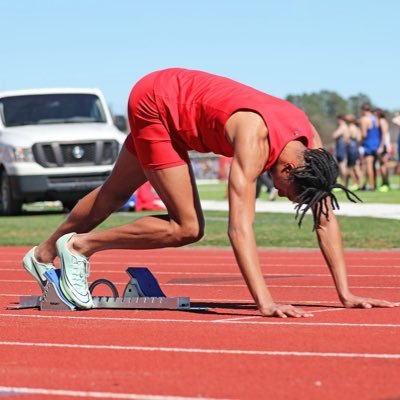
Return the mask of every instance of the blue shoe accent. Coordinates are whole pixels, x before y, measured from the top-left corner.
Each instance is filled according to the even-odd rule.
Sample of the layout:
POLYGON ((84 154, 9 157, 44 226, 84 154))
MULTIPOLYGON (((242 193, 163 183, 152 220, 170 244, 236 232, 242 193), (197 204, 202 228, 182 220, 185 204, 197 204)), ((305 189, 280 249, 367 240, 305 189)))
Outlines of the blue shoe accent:
POLYGON ((61 270, 59 269, 52 269, 50 270, 45 272, 45 275, 48 281, 48 284, 53 284, 53 286, 57 294, 61 301, 71 308, 75 308, 76 306, 65 297, 62 291, 60 286, 60 282, 61 270))

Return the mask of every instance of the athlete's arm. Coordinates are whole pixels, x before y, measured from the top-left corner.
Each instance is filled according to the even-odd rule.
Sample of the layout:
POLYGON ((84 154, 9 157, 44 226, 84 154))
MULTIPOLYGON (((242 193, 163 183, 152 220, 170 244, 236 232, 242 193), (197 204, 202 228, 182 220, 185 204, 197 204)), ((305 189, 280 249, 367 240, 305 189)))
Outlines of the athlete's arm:
POLYGON ((358 126, 354 126, 354 128, 356 132, 356 137, 355 135, 358 144, 361 144, 363 139, 362 135, 362 131, 361 130, 358 126))
POLYGON ((341 135, 345 136, 345 127, 341 125, 332 133, 332 139, 338 139, 341 135))
POLYGON ((328 204, 329 212, 329 220, 324 216, 322 216, 320 225, 316 230, 319 246, 332 275, 340 301, 345 307, 352 308, 392 307, 400 305, 400 303, 394 303, 383 300, 356 296, 352 294, 349 288, 347 276, 347 272, 341 235, 339 225, 331 207, 328 204))
POLYGON ((393 117, 392 121, 395 125, 400 126, 400 114, 396 114, 394 118, 393 117))
POLYGON ((381 134, 381 141, 378 150, 378 154, 382 153, 387 140, 388 130, 389 129, 387 120, 383 118, 382 117, 379 121, 380 128, 381 134))
MULTIPOLYGON (((353 308, 356 307, 360 308, 383 307, 392 307, 400 304, 398 304, 376 299, 360 297, 352 294, 349 288, 347 270, 345 261, 343 243, 339 225, 335 215, 328 201, 329 215, 329 219, 322 215, 320 224, 316 230, 318 243, 324 258, 330 271, 334 281, 339 298, 345 307, 353 308)), ((314 148, 320 148, 322 143, 317 131, 314 128, 314 148)))
POLYGON ((275 304, 265 282, 259 263, 253 226, 255 214, 255 190, 256 178, 262 171, 268 159, 269 149, 267 137, 267 130, 261 117, 255 113, 247 112, 239 112, 230 118, 226 126, 226 134, 228 139, 234 147, 234 154, 230 171, 228 190, 229 190, 229 206, 230 204, 228 234, 234 251, 237 262, 249 289, 261 313, 266 316, 291 317, 308 316, 305 312, 292 306, 275 304))
POLYGON ((363 140, 365 137, 366 139, 368 129, 370 128, 369 119, 364 116, 360 118, 360 127, 363 140))

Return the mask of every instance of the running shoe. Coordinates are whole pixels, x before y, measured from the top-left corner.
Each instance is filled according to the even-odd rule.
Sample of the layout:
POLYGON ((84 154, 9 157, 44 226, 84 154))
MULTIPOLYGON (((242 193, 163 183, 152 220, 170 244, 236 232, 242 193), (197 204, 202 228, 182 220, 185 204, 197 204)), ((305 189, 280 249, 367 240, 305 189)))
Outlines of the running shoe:
POLYGON ((40 262, 36 259, 34 254, 37 247, 37 245, 28 251, 28 253, 24 257, 22 263, 25 270, 33 276, 40 286, 42 291, 46 285, 47 281, 45 274, 45 272, 51 269, 54 269, 55 267, 53 263, 44 263, 40 262))
POLYGON ((93 308, 93 301, 88 286, 87 278, 88 279, 90 270, 89 259, 81 254, 75 253, 71 253, 67 246, 69 239, 76 233, 69 233, 59 238, 56 243, 57 252, 60 260, 61 269, 60 284, 61 289, 64 294, 69 300, 80 308, 85 309, 93 308))
POLYGON ((387 192, 391 189, 390 188, 388 185, 383 185, 377 190, 380 192, 386 193, 387 192))
POLYGON ((270 192, 268 199, 270 201, 274 201, 277 195, 278 191, 279 190, 274 187, 273 187, 270 192))

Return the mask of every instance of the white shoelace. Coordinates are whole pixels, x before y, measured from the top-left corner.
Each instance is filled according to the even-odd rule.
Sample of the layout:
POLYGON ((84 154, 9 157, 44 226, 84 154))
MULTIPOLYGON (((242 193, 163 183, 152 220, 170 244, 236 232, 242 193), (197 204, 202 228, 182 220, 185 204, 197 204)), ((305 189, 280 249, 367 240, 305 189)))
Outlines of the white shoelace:
POLYGON ((83 288, 86 290, 88 287, 87 278, 89 277, 90 273, 90 264, 88 260, 77 260, 75 259, 71 273, 73 280, 73 284, 77 286, 78 287, 83 288))

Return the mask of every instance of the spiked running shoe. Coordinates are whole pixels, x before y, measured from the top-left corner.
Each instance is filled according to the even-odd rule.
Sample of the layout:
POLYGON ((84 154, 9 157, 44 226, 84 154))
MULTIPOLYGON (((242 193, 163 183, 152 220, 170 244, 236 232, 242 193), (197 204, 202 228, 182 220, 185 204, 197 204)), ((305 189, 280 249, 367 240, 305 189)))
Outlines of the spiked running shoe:
POLYGON ((93 301, 88 286, 87 279, 89 275, 89 259, 82 255, 70 252, 67 246, 68 241, 76 233, 69 233, 58 239, 56 243, 57 252, 60 260, 61 269, 60 286, 64 294, 69 300, 80 308, 85 309, 93 308, 93 301))
POLYGON ((390 189, 389 185, 385 185, 387 184, 383 185, 378 189, 378 191, 383 193, 387 193, 390 189))
POLYGON ((37 247, 35 245, 24 257, 22 263, 25 270, 33 276, 40 286, 42 290, 43 290, 47 282, 47 279, 44 273, 49 270, 55 268, 54 263, 44 263, 40 262, 36 259, 34 254, 37 247))

